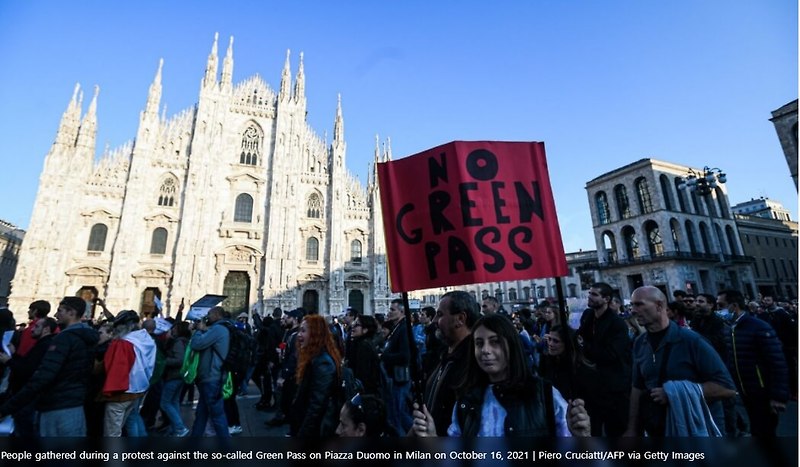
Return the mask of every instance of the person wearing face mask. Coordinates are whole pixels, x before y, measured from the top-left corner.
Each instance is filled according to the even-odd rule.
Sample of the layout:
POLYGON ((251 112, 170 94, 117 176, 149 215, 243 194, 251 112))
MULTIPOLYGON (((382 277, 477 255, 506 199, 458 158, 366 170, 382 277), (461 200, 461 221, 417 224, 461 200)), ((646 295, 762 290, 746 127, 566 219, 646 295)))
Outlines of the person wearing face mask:
MULTIPOLYGON (((518 335, 510 320, 498 314, 481 317, 472 328, 473 344, 473 354, 469 361, 466 379, 457 389, 457 398, 447 432, 448 436, 474 437, 497 436, 521 437, 544 436, 589 436, 591 432, 589 418, 582 400, 576 399, 568 403, 553 386, 541 379, 532 375, 526 363, 518 335)), ((426 406, 414 411, 414 423, 412 429, 417 436, 436 436, 435 422, 426 406)))

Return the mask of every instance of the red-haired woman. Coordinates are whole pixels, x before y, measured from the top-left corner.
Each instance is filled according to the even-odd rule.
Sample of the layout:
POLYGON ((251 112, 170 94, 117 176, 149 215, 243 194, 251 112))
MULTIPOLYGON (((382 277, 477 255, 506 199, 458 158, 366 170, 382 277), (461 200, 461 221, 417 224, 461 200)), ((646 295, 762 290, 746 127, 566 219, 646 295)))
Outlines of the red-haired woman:
POLYGON ((296 378, 298 387, 289 416, 290 422, 290 437, 325 437, 334 435, 338 422, 338 412, 341 405, 338 398, 341 364, 341 356, 325 319, 318 315, 309 315, 304 318, 300 326, 296 340, 299 350, 296 378))

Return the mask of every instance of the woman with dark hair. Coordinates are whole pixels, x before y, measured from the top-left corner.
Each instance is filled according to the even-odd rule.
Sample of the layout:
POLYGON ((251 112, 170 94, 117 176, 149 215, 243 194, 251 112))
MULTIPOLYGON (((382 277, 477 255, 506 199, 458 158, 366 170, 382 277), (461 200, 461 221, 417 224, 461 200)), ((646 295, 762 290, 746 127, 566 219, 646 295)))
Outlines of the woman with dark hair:
MULTIPOLYGON (((526 362, 517 332, 510 320, 498 313, 480 318, 472 328, 473 345, 474 353, 464 380, 456 390, 457 396, 448 435, 469 437, 482 436, 590 436, 589 418, 582 400, 576 399, 568 403, 555 388, 543 380, 532 375, 526 362)), ((432 416, 424 406, 423 411, 415 410, 412 429, 417 436, 437 436, 432 416)))
POLYGON ((337 424, 336 412, 340 407, 337 399, 341 374, 341 356, 325 318, 319 315, 310 315, 305 317, 301 323, 296 339, 299 350, 299 354, 296 373, 297 390, 289 413, 290 429, 290 437, 325 437, 333 435, 337 424))
POLYGON ((336 429, 336 435, 340 437, 364 437, 385 436, 387 427, 386 420, 386 407, 382 400, 377 396, 356 394, 353 398, 345 402, 342 407, 339 416, 339 424, 336 429))
POLYGON ((351 369, 354 375, 361 383, 363 387, 363 393, 382 396, 382 369, 377 351, 374 345, 374 338, 378 326, 376 320, 371 316, 357 316, 351 325, 351 339, 348 345, 344 365, 351 369))
POLYGON ((568 327, 559 324, 554 326, 546 336, 546 341, 548 349, 547 353, 542 356, 540 364, 540 376, 550 381, 557 390, 567 399, 584 398, 587 394, 590 382, 597 375, 593 375, 593 366, 583 357, 577 344, 575 331, 568 327))

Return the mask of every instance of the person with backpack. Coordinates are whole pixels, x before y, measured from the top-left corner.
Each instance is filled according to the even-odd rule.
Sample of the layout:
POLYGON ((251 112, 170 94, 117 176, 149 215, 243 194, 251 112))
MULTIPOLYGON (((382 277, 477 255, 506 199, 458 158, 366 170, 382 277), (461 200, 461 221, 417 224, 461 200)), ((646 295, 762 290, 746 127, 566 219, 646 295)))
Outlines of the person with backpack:
POLYGON ((230 334, 223 324, 225 309, 217 306, 211 308, 205 318, 196 324, 196 330, 189 344, 192 350, 199 352, 199 359, 196 382, 199 390, 199 399, 191 434, 192 437, 203 437, 206 425, 209 419, 217 437, 224 438, 230 437, 227 419, 225 414, 222 391, 225 376, 223 366, 230 344, 230 334))

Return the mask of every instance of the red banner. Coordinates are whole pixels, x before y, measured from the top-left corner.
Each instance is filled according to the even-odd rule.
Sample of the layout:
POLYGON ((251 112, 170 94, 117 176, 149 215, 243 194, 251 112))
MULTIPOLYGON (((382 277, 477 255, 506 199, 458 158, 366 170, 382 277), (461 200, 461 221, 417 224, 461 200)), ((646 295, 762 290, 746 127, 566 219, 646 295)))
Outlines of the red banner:
POLYGON ((471 142, 457 141, 440 146, 403 159, 377 164, 392 292, 399 292, 445 286, 563 276, 567 275, 567 267, 547 167, 544 144, 540 142, 471 142))

